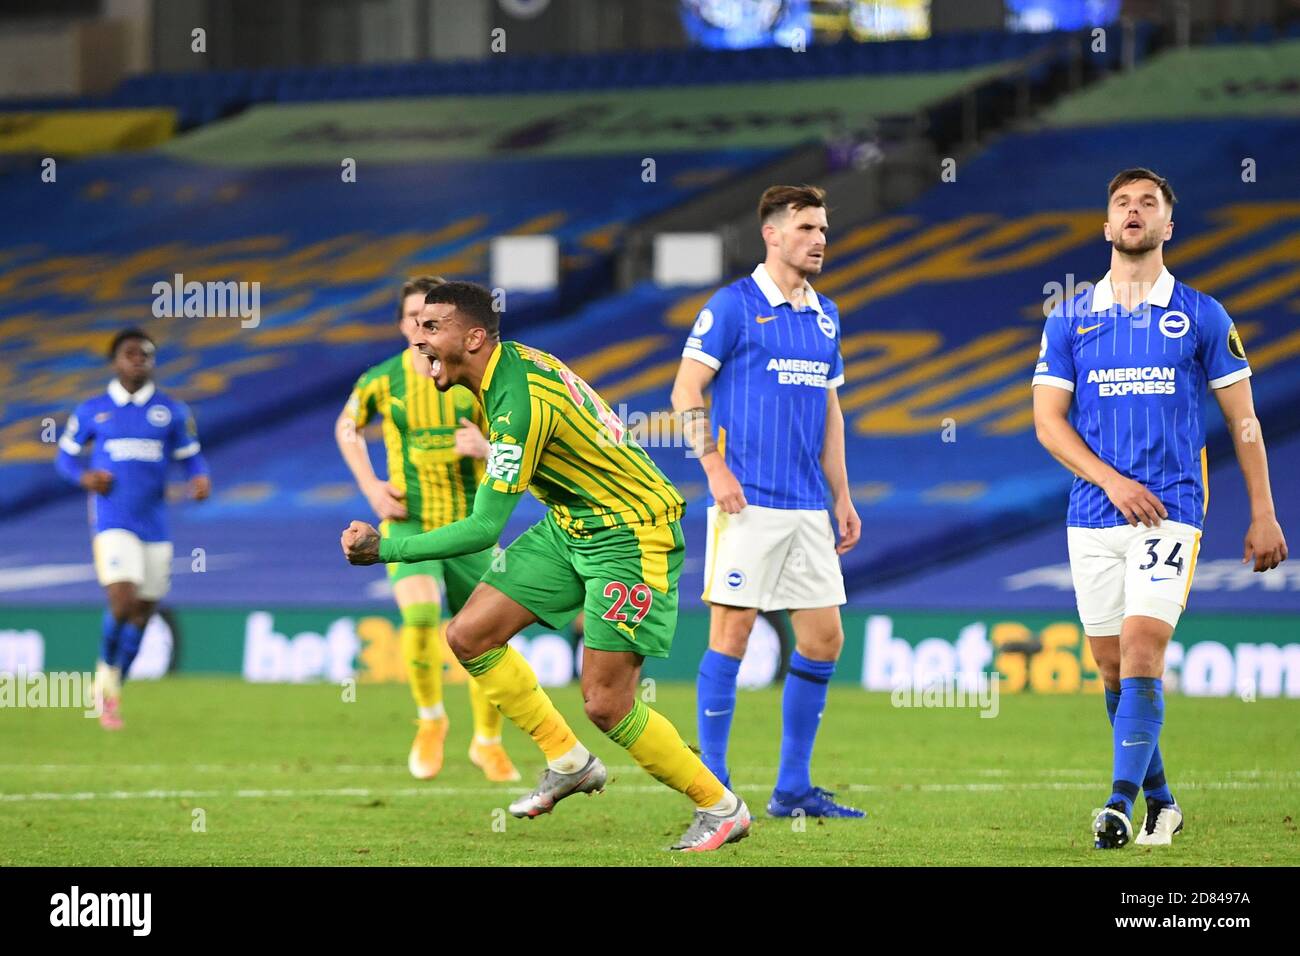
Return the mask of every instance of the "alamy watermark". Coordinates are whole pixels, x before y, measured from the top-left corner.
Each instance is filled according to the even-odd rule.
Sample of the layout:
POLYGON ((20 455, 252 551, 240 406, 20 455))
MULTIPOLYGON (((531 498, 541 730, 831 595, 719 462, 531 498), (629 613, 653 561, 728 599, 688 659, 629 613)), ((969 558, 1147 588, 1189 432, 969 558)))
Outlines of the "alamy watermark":
POLYGON ((78 885, 72 885, 68 892, 55 893, 50 898, 51 909, 49 922, 52 927, 121 927, 131 929, 133 935, 138 937, 151 935, 152 894, 148 892, 82 892, 78 885))
POLYGON ((183 274, 176 273, 171 282, 158 281, 151 288, 154 298, 151 313, 157 318, 179 318, 240 317, 242 328, 256 328, 260 323, 260 282, 214 282, 185 281, 183 274))
POLYGON ((1135 307, 1127 314, 1139 314, 1149 317, 1150 309, 1149 300, 1154 284, 1136 281, 1127 283, 1110 280, 1110 289, 1102 295, 1114 295, 1109 306, 1102 310, 1095 310, 1097 284, 1087 280, 1077 281, 1074 273, 1067 273, 1064 283, 1053 280, 1043 285, 1043 317, 1048 317, 1057 309, 1066 319, 1085 318, 1095 315, 1102 315, 1109 318, 1118 318, 1121 309, 1120 302, 1125 299, 1135 307), (1127 295, 1121 294, 1127 288, 1127 295))
POLYGON ((0 708, 63 708, 82 709, 84 717, 97 718, 102 714, 102 701, 96 691, 94 674, 89 672, 43 672, 39 673, 0 673, 0 708))
POLYGON ((604 428, 598 433, 596 441, 603 446, 619 446, 631 441, 643 448, 685 448, 687 457, 696 457, 696 452, 685 436, 678 413, 668 410, 643 411, 629 408, 625 403, 620 403, 617 407, 609 409, 608 413, 601 412, 600 417, 604 428))
POLYGON ((979 709, 981 718, 996 718, 1000 709, 1000 674, 981 673, 937 676, 923 683, 898 685, 891 692, 891 705, 897 708, 962 708, 979 709))
MULTIPOLYGON (((667 410, 648 412, 630 409, 625 403, 620 403, 615 413, 624 424, 627 436, 643 447, 665 448, 682 447, 689 447, 677 414, 667 410)), ((688 450, 688 454, 693 455, 693 451, 688 450)))

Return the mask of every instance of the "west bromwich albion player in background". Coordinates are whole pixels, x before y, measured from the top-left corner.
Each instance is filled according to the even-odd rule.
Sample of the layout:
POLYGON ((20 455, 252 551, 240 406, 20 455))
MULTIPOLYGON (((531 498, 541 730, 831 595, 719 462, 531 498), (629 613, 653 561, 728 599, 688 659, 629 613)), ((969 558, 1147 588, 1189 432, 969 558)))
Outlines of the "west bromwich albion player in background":
POLYGON ((700 664, 697 700, 700 747, 706 764, 727 784, 726 752, 736 697, 737 675, 758 610, 788 609, 797 639, 783 693, 783 735, 777 785, 767 810, 773 815, 862 817, 863 812, 836 804, 829 792, 811 785, 810 760, 831 677, 844 642, 839 606, 846 602, 839 557, 857 544, 861 524, 850 497, 845 458, 844 423, 836 392, 844 379, 837 308, 810 288, 806 279, 821 272, 828 222, 822 189, 774 185, 760 199, 759 218, 767 255, 751 275, 717 291, 700 314, 688 339, 671 397, 687 438, 705 470, 713 502, 709 508, 703 600, 711 605, 709 648, 700 664), (825 503, 829 483, 840 540, 838 548, 825 503), (712 425, 702 394, 712 381, 712 425))
POLYGON ((1184 819, 1166 781, 1158 741, 1164 714, 1163 685, 1164 653, 1190 592, 1207 501, 1203 399, 1207 384, 1217 399, 1231 433, 1252 506, 1243 564, 1253 558, 1256 572, 1272 569, 1287 557, 1286 543, 1274 511, 1265 449, 1254 410, 1249 367, 1241 340, 1220 302, 1176 280, 1163 266, 1162 244, 1172 236, 1174 195, 1167 181, 1148 169, 1120 171, 1110 182, 1104 236, 1112 245, 1111 269, 1095 286, 1054 310, 1048 319, 1033 383, 1035 425, 1040 443, 1075 475, 1067 518, 1068 547, 1080 618, 1105 685, 1106 706, 1112 723, 1114 770, 1111 796, 1093 822, 1097 849, 1124 847, 1133 835, 1133 808, 1140 786, 1146 791, 1146 819, 1138 844, 1168 845, 1184 819))
POLYGON ((68 420, 58 444, 56 466, 61 475, 88 491, 95 563, 99 583, 107 590, 108 608, 104 616, 96 685, 103 708, 100 723, 108 730, 122 727, 119 709, 120 688, 140 647, 144 628, 169 586, 173 553, 165 507, 167 469, 173 461, 181 462, 189 480, 188 493, 196 502, 210 496, 210 480, 192 415, 185 404, 162 393, 151 380, 157 346, 145 332, 131 327, 114 335, 108 355, 116 376, 105 393, 81 403, 68 420), (88 445, 92 445, 88 467, 81 456, 88 445))

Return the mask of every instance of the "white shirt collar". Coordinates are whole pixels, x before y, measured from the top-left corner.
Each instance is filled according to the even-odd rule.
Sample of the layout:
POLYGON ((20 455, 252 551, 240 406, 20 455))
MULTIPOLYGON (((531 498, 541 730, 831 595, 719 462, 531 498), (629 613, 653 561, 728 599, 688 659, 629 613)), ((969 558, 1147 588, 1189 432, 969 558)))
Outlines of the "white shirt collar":
MULTIPOLYGON (((764 263, 759 263, 751 275, 771 307, 776 307, 788 301, 768 272, 764 263)), ((820 314, 825 314, 818 297, 806 279, 804 283, 805 295, 805 303, 820 314)))
MULTIPOLYGON (((1175 279, 1167 268, 1162 268, 1162 272, 1152 286, 1146 300, 1148 304, 1163 308, 1167 308, 1171 300, 1175 279)), ((1111 280, 1111 274, 1109 270, 1095 286, 1092 297, 1091 312, 1095 313, 1109 311, 1115 304, 1114 292, 1111 280)))
POLYGON ((117 407, 125 406, 128 402, 140 406, 145 405, 154 395, 156 389, 153 382, 147 383, 134 393, 130 393, 115 379, 109 383, 107 392, 117 407))

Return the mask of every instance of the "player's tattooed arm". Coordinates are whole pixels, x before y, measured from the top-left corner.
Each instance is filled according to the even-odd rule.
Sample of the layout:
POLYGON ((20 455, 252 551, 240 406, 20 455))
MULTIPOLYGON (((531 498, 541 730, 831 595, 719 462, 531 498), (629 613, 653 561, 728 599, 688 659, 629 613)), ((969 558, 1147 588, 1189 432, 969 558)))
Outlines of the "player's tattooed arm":
POLYGON ((683 436, 697 458, 701 459, 718 451, 707 409, 703 405, 683 410, 680 414, 683 436))
POLYGON ((737 513, 743 509, 746 503, 742 487, 727 465, 717 446, 704 401, 704 390, 715 376, 715 369, 697 360, 687 357, 682 360, 672 391, 672 404, 680 417, 684 438, 700 462, 708 480, 710 492, 720 509, 727 513, 737 513))
POLYGON ((718 451, 703 394, 716 374, 715 369, 695 359, 686 357, 682 360, 673 387, 671 396, 672 406, 679 416, 684 438, 696 457, 702 460, 718 451))

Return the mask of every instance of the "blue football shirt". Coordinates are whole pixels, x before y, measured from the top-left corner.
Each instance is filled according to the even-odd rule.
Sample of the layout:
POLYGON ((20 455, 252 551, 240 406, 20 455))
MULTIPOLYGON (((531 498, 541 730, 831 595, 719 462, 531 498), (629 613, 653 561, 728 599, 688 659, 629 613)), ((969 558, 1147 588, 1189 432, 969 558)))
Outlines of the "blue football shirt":
MULTIPOLYGON (((1226 387, 1251 375, 1240 336, 1220 302, 1177 281, 1164 269, 1145 300, 1130 313, 1116 304, 1109 271, 1097 284, 1054 310, 1047 320, 1033 384, 1059 387, 1073 392, 1072 422, 1090 450, 1121 473, 1143 485, 1165 505, 1169 519, 1201 528, 1207 504, 1205 481, 1205 390, 1226 387)), ((1070 496, 1067 524, 1072 527, 1107 528, 1129 523, 1100 488, 1076 476, 1070 496)))
POLYGON ((719 450, 742 487, 748 503, 771 508, 813 510, 826 508, 826 490, 820 461, 824 440, 828 388, 838 388, 844 381, 839 315, 833 301, 818 296, 806 282, 801 309, 790 304, 761 263, 752 274, 718 290, 699 314, 682 354, 718 371, 712 387, 711 419, 718 431, 719 450))
POLYGON ((92 526, 96 532, 112 529, 127 529, 147 543, 170 540, 165 505, 167 471, 172 461, 183 462, 187 476, 207 473, 193 417, 185 404, 162 393, 151 383, 131 394, 115 379, 104 393, 81 403, 69 418, 59 442, 58 470, 75 483, 87 466, 81 458, 86 445, 93 443, 88 468, 111 472, 115 479, 107 495, 91 494, 92 526))

